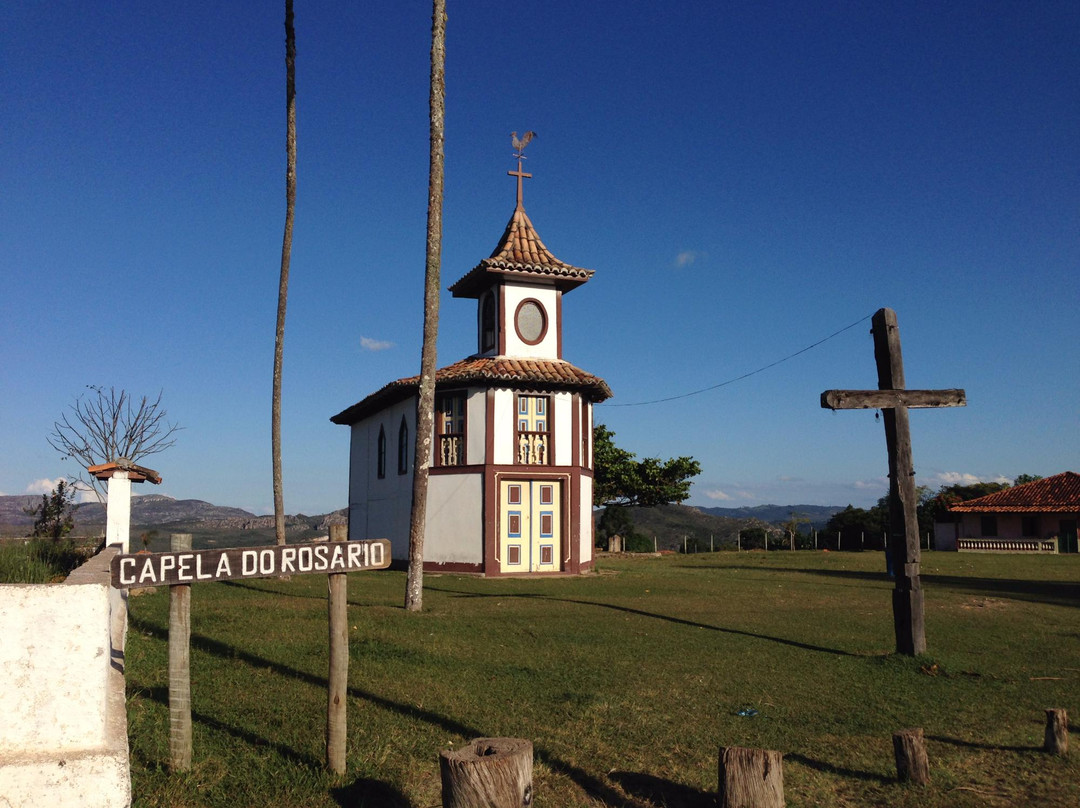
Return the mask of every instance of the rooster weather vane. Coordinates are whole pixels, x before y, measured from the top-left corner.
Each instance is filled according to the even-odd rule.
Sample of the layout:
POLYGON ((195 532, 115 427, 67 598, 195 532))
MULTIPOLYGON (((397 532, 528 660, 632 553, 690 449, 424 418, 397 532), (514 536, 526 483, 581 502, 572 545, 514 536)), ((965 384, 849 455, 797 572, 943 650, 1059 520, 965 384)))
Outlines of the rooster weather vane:
POLYGON ((517 160, 517 171, 509 171, 508 175, 517 177, 517 207, 522 209, 523 203, 523 190, 522 183, 524 178, 531 178, 532 175, 524 172, 522 168, 522 162, 525 158, 522 152, 528 144, 537 134, 533 131, 528 131, 519 139, 516 131, 511 133, 512 144, 515 150, 514 158, 517 160))
POLYGON ((524 159, 523 151, 532 139, 537 136, 535 131, 528 131, 519 139, 516 131, 511 133, 512 142, 515 152, 514 159, 524 159))

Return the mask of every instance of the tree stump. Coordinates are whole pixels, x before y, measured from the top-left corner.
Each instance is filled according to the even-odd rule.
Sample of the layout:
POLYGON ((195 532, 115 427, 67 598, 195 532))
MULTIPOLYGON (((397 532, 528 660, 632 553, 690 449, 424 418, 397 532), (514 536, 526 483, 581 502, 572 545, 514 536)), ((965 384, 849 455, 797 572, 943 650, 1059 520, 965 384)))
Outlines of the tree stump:
POLYGON ((527 808, 533 801, 532 777, 533 747, 530 740, 510 738, 478 738, 458 750, 445 750, 440 753, 440 766, 443 808, 527 808))
POLYGON ((1068 742, 1068 718, 1066 709, 1046 709, 1046 723, 1044 739, 1044 750, 1049 753, 1063 756, 1067 754, 1068 742))
POLYGON ((720 747, 718 773, 718 805, 722 808, 782 808, 785 804, 783 792, 782 754, 776 751, 734 747, 720 747))
POLYGON ((924 734, 922 728, 914 728, 897 731, 893 733, 893 743, 898 779, 902 781, 908 781, 921 785, 929 784, 930 778, 929 767, 925 744, 924 734))

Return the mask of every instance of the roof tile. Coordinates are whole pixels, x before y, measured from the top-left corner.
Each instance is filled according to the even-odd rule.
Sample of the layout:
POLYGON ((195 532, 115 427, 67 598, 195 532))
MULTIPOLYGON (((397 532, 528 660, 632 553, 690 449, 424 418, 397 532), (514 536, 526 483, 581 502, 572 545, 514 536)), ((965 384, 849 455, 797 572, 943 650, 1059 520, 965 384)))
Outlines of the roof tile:
POLYGON ((948 510, 958 513, 972 513, 1080 512, 1080 474, 1069 471, 1043 479, 1012 487, 981 497, 953 504, 948 510))

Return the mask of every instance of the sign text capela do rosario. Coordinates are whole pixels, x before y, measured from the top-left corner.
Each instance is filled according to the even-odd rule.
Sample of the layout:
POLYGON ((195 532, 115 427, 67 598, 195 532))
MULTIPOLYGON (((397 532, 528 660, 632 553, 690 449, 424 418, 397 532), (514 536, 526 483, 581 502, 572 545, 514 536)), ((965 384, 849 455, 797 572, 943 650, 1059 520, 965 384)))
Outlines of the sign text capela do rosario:
POLYGON ((112 585, 117 588, 133 588, 215 581, 244 578, 263 578, 312 573, 332 574, 386 568, 390 563, 390 542, 384 538, 340 542, 312 542, 275 546, 154 553, 121 554, 114 557, 111 565, 112 585))

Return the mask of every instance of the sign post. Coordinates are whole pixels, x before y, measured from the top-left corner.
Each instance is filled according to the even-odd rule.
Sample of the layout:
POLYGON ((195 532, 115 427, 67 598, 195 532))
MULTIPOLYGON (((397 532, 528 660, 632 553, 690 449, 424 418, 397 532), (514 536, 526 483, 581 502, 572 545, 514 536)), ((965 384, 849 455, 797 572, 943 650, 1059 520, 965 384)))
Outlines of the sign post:
POLYGON ((320 572, 328 576, 329 649, 328 716, 326 739, 327 767, 337 775, 345 772, 348 660, 347 572, 388 568, 391 562, 390 541, 382 539, 348 541, 346 526, 331 526, 331 541, 195 551, 190 549, 190 535, 175 534, 171 552, 114 555, 111 566, 112 586, 121 589, 170 586, 169 674, 170 690, 170 766, 177 771, 191 766, 190 657, 190 583, 198 582, 279 577, 320 572))
POLYGON ((892 599, 897 653, 917 655, 926 651, 923 600, 920 576, 921 550, 917 522, 916 499, 908 409, 966 406, 965 392, 961 389, 933 390, 906 390, 897 317, 893 310, 883 307, 871 318, 878 377, 879 390, 828 390, 821 394, 821 407, 832 409, 882 409, 889 461, 889 529, 892 566, 895 573, 895 586, 892 599))

